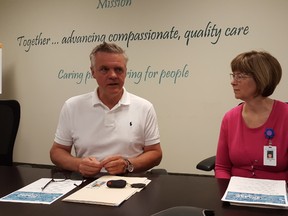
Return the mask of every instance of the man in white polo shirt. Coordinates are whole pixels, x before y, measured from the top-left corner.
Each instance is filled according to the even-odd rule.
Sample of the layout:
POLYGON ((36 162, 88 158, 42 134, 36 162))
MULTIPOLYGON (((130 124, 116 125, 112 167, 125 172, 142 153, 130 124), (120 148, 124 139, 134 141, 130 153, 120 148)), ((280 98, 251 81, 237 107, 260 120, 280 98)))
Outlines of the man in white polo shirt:
POLYGON ((162 157, 162 152, 160 144, 160 138, 156 114, 153 106, 149 101, 127 92, 124 87, 127 68, 126 67, 128 59, 123 49, 115 44, 104 42, 93 49, 90 55, 92 76, 96 79, 98 86, 96 90, 92 92, 70 98, 64 104, 61 111, 53 145, 50 151, 50 157, 52 162, 56 165, 64 169, 79 172, 85 176, 93 176, 104 170, 111 174, 120 174, 128 172, 140 172, 148 170, 160 164, 162 157), (73 146, 76 154, 76 156, 70 154, 73 146))

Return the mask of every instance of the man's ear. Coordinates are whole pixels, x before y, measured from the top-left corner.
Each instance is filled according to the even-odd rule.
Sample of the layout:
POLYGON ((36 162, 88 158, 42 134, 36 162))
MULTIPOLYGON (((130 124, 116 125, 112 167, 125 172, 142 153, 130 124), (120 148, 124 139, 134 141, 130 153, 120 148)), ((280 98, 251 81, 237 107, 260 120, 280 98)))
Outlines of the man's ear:
POLYGON ((95 79, 95 73, 92 67, 90 67, 90 71, 93 78, 95 79))

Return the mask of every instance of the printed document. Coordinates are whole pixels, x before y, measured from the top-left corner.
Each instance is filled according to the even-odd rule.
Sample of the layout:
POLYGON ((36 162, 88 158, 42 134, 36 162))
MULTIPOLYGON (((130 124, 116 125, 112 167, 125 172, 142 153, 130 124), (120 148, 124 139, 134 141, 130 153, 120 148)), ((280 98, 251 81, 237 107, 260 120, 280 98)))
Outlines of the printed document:
POLYGON ((50 178, 42 178, 24 187, 1 198, 0 201, 9 202, 33 203, 38 204, 50 204, 52 203, 73 189, 82 183, 82 181, 80 180, 73 180, 67 179, 60 182, 51 182, 42 192, 42 187, 48 183, 52 179, 50 178))
POLYGON ((235 204, 240 205, 262 207, 279 207, 284 208, 288 207, 286 185, 286 181, 282 180, 276 180, 260 179, 239 177, 233 176, 230 180, 229 184, 224 195, 221 200, 224 201, 230 202, 230 204, 235 204))

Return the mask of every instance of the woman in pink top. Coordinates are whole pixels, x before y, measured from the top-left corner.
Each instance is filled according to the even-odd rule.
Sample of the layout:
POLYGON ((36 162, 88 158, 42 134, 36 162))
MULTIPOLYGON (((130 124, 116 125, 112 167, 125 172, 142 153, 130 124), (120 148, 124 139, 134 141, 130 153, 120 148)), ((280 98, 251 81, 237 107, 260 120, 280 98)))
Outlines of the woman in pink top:
POLYGON ((232 74, 231 75, 232 80, 231 83, 236 98, 245 102, 226 113, 222 121, 217 151, 215 169, 215 174, 216 178, 224 178, 228 179, 232 176, 236 176, 269 179, 279 179, 288 180, 288 104, 268 98, 274 91, 281 79, 282 71, 280 64, 273 56, 266 52, 251 51, 240 54, 233 59, 231 63, 232 74))

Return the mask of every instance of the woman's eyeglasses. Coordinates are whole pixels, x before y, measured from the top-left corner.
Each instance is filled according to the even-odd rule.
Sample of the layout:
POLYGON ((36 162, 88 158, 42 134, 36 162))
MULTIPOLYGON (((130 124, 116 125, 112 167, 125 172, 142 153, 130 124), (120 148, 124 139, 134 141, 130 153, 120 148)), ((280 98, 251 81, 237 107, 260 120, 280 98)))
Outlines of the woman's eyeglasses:
POLYGON ((247 78, 248 78, 252 77, 248 75, 243 73, 230 73, 230 78, 231 80, 240 81, 247 78))
POLYGON ((53 172, 52 170, 52 179, 46 183, 42 188, 41 186, 42 191, 50 185, 50 184, 59 182, 63 182, 69 179, 72 180, 78 180, 82 182, 79 184, 73 184, 76 186, 80 186, 84 181, 84 180, 83 176, 78 173, 73 172, 68 174, 60 171, 58 172, 53 172))

